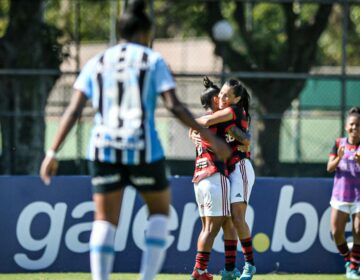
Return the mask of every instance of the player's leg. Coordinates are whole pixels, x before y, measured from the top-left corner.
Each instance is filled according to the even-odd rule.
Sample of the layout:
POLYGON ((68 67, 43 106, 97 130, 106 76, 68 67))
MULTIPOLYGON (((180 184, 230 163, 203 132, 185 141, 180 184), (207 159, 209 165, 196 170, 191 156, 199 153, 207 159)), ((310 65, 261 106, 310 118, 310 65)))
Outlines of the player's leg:
POLYGON ((214 240, 226 218, 230 213, 229 207, 230 203, 229 198, 230 192, 228 179, 224 176, 218 173, 216 173, 209 177, 202 180, 194 186, 195 190, 195 194, 199 208, 200 215, 205 217, 204 227, 198 238, 197 249, 194 270, 190 279, 211 279, 214 277, 207 272, 208 265, 214 240))
POLYGON ((245 217, 247 206, 255 179, 255 174, 250 161, 246 159, 247 160, 242 160, 236 164, 235 170, 230 174, 231 190, 231 211, 232 221, 236 230, 242 247, 242 251, 244 255, 245 263, 244 269, 240 279, 245 280, 251 279, 253 274, 255 274, 256 270, 254 260, 251 232, 245 219, 245 217))
POLYGON ((350 273, 351 267, 355 268, 356 264, 351 265, 350 256, 351 258, 351 253, 348 246, 345 236, 345 228, 349 218, 349 211, 348 206, 332 201, 331 204, 332 208, 331 209, 331 216, 330 220, 332 236, 339 252, 343 257, 345 261, 346 272, 347 276, 350 273))
POLYGON ((114 165, 103 163, 93 162, 90 167, 91 173, 93 177, 92 181, 93 187, 93 199, 95 206, 95 217, 90 238, 90 260, 92 276, 92 280, 107 280, 113 268, 114 252, 114 242, 116 229, 119 218, 121 206, 121 202, 123 195, 123 190, 121 187, 120 177, 117 171, 117 167, 114 165))
POLYGON ((335 244, 339 252, 343 257, 346 263, 350 266, 350 252, 345 236, 345 230, 346 224, 349 219, 349 213, 346 213, 348 207, 332 201, 331 204, 331 214, 330 218, 331 232, 334 239, 335 244))
POLYGON ((141 274, 142 280, 153 280, 156 275, 161 269, 165 257, 166 249, 167 226, 168 222, 169 208, 171 193, 169 187, 166 190, 154 192, 142 192, 142 196, 149 209, 149 216, 147 228, 145 236, 145 250, 142 257, 141 274))
POLYGON ((224 246, 225 264, 225 268, 220 271, 223 280, 228 280, 235 279, 240 276, 240 271, 236 267, 237 246, 238 242, 238 238, 236 230, 232 222, 231 217, 227 217, 222 225, 224 236, 224 246))
POLYGON ((213 279, 212 275, 208 273, 208 265, 210 258, 210 256, 214 241, 220 229, 222 224, 224 221, 225 217, 221 216, 216 217, 214 216, 205 216, 205 222, 204 229, 201 235, 199 236, 197 246, 197 252, 195 262, 194 270, 192 274, 191 279, 213 279))
POLYGON ((351 263, 350 267, 351 271, 351 275, 352 279, 360 279, 359 267, 360 261, 360 215, 359 211, 360 209, 356 209, 356 211, 352 216, 352 228, 353 242, 353 246, 351 250, 351 258, 350 256, 351 263))

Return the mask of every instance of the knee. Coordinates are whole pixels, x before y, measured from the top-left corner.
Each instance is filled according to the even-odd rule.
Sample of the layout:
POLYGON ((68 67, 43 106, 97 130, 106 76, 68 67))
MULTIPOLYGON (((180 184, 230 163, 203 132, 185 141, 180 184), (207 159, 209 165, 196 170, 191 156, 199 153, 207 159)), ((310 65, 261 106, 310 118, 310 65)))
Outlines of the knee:
POLYGON ((360 238, 360 225, 356 225, 358 226, 354 226, 353 231, 353 235, 357 237, 359 240, 360 238))
POLYGON ((218 233, 219 232, 213 229, 204 229, 203 233, 202 231, 203 237, 205 237, 207 239, 215 239, 215 237, 216 237, 218 233))
POLYGON ((232 219, 232 221, 236 229, 241 229, 241 230, 246 227, 245 219, 240 216, 233 216, 232 219))

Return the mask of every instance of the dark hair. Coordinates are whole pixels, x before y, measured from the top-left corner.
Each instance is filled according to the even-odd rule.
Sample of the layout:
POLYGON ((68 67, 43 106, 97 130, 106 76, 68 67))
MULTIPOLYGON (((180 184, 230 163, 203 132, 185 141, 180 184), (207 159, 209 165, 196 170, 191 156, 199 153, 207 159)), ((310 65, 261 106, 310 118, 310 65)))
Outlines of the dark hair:
POLYGON ((213 97, 218 95, 220 91, 220 88, 216 85, 206 76, 203 79, 203 84, 205 88, 200 97, 201 103, 204 109, 212 108, 211 107, 212 103, 212 99, 213 97))
POLYGON ((224 83, 232 89, 235 96, 238 97, 240 96, 241 98, 237 105, 241 106, 244 110, 245 111, 248 118, 249 124, 251 119, 249 111, 250 103, 250 95, 248 91, 244 85, 238 80, 234 79, 229 79, 224 83))
POLYGON ((358 107, 352 107, 348 112, 348 117, 355 115, 360 115, 360 108, 358 107))
POLYGON ((144 0, 132 0, 128 5, 124 14, 120 18, 118 22, 118 28, 119 36, 124 39, 130 40, 134 34, 141 32, 149 32, 152 27, 152 22, 148 15, 147 15, 145 11, 146 5, 144 0))

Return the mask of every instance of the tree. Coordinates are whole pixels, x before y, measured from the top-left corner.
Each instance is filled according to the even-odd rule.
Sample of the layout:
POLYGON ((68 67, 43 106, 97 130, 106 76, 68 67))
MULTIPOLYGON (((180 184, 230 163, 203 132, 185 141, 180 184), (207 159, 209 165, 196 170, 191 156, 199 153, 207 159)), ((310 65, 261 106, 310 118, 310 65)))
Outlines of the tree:
MULTIPOLYGON (((199 2, 195 5, 190 6, 188 0, 174 7, 167 6, 168 9, 176 9, 186 17, 182 20, 187 25, 186 32, 196 34, 203 30, 211 39, 216 46, 215 51, 217 55, 222 56, 225 63, 233 72, 240 71, 265 72, 307 73, 316 63, 319 39, 325 30, 333 8, 333 4, 313 4, 305 6, 302 10, 298 3, 285 2, 279 3, 263 3, 251 4, 240 1, 209 1, 199 2), (216 22, 225 18, 230 21, 235 28, 236 34, 233 41, 225 43, 216 41, 212 33, 212 28, 216 22), (249 28, 249 14, 245 14, 249 4, 253 15, 251 26, 249 28)), ((279 147, 281 120, 284 113, 290 106, 293 100, 297 98, 304 86, 305 80, 263 78, 265 79, 256 79, 242 78, 260 104, 259 113, 262 124, 259 130, 259 146, 261 150, 259 156, 258 170, 261 175, 277 175, 279 170, 279 147)), ((166 5, 161 7, 166 10, 166 5)), ((176 5, 173 0, 172 4, 176 5)))
MULTIPOLYGON (((0 76, 0 120, 3 149, 0 162, 0 174, 37 174, 43 153, 45 127, 44 112, 48 94, 56 81, 59 75, 21 75, 10 74, 0 76)), ((58 69, 62 60, 61 45, 57 42, 60 35, 59 30, 43 22, 43 0, 22 1, 11 0, 8 16, 8 24, 4 35, 0 40, 0 69, 58 69)))

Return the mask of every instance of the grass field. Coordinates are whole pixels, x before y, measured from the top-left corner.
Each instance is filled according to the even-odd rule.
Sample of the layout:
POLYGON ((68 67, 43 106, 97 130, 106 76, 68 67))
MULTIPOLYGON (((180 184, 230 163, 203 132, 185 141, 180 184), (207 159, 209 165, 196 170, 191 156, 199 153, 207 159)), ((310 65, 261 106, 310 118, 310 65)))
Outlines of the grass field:
MULTIPOLYGON (((28 273, 26 274, 0 274, 0 280, 91 280, 90 273, 28 273)), ((344 274, 260 274, 254 276, 252 280, 344 280, 346 279, 344 274)), ((185 274, 161 274, 155 280, 185 280, 189 279, 189 275, 185 274)), ((122 274, 116 273, 112 275, 111 280, 138 280, 138 274, 134 274, 124 273, 122 274)), ((215 276, 213 280, 220 280, 220 276, 215 276)))

